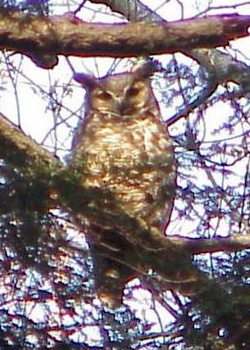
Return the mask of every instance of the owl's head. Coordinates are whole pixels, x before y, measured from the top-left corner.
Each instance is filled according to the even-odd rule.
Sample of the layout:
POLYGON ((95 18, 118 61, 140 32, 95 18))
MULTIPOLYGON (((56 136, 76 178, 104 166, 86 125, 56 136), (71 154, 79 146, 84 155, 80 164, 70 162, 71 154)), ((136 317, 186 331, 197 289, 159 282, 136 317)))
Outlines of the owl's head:
POLYGON ((133 72, 128 72, 106 76, 98 79, 93 76, 85 74, 75 74, 74 79, 82 85, 86 91, 86 100, 88 109, 90 110, 99 112, 116 116, 121 116, 128 117, 143 114, 146 110, 151 109, 157 106, 157 103, 152 91, 150 81, 150 77, 155 70, 154 66, 150 62, 136 68, 133 72))

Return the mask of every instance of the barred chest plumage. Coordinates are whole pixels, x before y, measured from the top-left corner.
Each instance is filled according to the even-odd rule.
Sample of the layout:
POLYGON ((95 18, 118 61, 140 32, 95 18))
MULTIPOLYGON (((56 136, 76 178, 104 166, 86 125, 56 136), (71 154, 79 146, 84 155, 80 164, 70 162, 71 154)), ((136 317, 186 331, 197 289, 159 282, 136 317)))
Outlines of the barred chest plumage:
POLYGON ((160 234, 167 219, 168 204, 167 200, 172 200, 173 194, 173 184, 175 177, 175 167, 172 154, 172 147, 164 125, 150 113, 137 117, 131 118, 112 117, 107 119, 101 114, 89 114, 84 124, 74 157, 82 166, 84 186, 106 189, 116 196, 118 207, 127 214, 139 220, 143 228, 155 234, 160 234))

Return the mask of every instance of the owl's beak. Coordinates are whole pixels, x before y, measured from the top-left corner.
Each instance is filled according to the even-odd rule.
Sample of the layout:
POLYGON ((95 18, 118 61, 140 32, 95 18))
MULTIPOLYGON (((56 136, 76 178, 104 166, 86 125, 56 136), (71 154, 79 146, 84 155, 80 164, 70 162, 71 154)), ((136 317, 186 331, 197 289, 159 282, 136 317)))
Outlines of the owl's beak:
POLYGON ((128 101, 125 101, 127 100, 123 98, 119 98, 119 103, 118 101, 117 107, 121 115, 129 115, 133 113, 133 108, 130 107, 132 107, 129 103, 128 105, 128 101))

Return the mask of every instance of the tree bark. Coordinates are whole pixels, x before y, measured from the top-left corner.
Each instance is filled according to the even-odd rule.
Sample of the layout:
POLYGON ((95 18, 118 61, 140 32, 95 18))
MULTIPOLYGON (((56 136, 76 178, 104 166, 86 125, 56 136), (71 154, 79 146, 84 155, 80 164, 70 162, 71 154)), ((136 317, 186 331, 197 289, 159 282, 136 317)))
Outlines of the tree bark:
POLYGON ((47 68, 53 66, 58 61, 54 58, 58 55, 71 55, 83 57, 103 56, 116 57, 129 57, 141 55, 147 55, 169 53, 191 49, 227 45, 230 40, 249 35, 247 29, 250 24, 250 16, 225 15, 194 19, 168 23, 148 23, 140 22, 115 24, 89 23, 83 22, 71 14, 67 14, 48 18, 28 15, 18 11, 5 11, 0 12, 0 47, 28 55, 39 65, 47 68))

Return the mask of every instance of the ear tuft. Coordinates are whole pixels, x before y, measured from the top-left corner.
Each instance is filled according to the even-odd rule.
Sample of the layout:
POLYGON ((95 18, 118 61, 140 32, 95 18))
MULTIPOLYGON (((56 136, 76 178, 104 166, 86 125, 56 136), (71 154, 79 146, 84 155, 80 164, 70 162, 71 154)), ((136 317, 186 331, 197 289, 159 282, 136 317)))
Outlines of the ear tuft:
POLYGON ((160 71, 162 67, 161 67, 160 63, 156 60, 149 60, 140 65, 136 66, 133 72, 135 75, 137 79, 144 78, 148 78, 152 76, 155 72, 160 71))
POLYGON ((77 82, 81 84, 84 88, 89 88, 93 87, 96 83, 96 80, 94 76, 89 74, 79 73, 74 73, 73 75, 73 79, 77 82))

